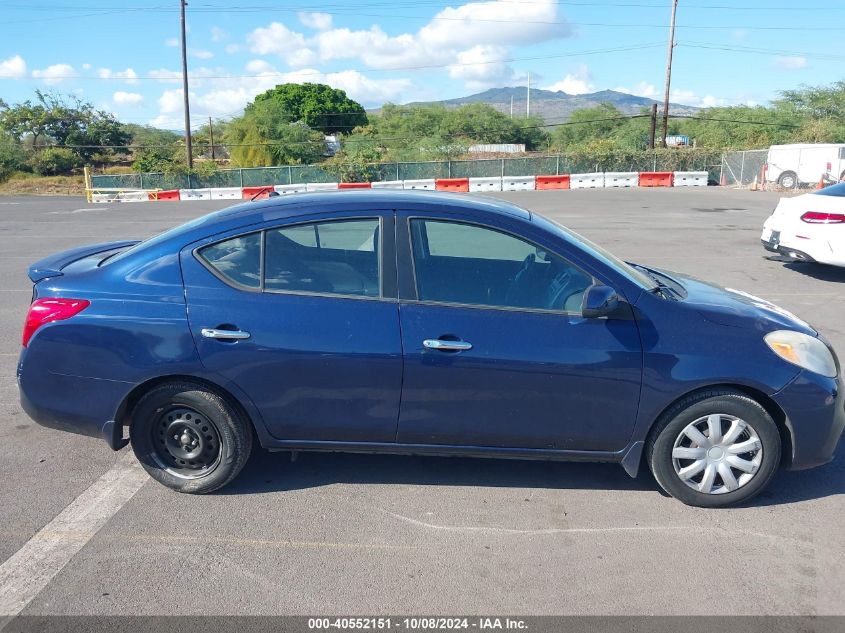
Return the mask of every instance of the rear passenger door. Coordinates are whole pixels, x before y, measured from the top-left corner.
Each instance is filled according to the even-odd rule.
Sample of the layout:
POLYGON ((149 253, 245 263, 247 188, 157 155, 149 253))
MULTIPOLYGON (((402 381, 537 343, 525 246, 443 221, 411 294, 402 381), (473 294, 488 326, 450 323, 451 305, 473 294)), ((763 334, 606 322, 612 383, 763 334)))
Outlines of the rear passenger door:
POLYGON ((333 217, 268 226, 244 234, 225 236, 184 250, 181 254, 191 329, 204 367, 237 384, 259 407, 270 435, 281 440, 395 442, 401 384, 402 363, 397 304, 392 213, 375 213, 358 217, 333 217))

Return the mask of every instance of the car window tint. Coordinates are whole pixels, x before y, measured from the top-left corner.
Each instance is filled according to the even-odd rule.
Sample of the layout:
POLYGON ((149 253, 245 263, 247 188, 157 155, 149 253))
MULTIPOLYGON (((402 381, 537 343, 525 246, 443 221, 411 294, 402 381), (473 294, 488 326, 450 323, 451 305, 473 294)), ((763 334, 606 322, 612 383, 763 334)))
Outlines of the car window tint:
POLYGON ((268 230, 265 239, 265 272, 264 287, 268 290, 338 294, 342 295, 375 297, 380 295, 379 246, 379 219, 374 219, 320 222, 268 230), (314 240, 304 238, 310 232, 314 240))
POLYGON ((839 197, 845 197, 845 182, 840 182, 840 183, 823 188, 813 192, 816 195, 839 197))
POLYGON ((593 282, 591 277, 562 258, 532 243, 502 232, 479 226, 452 222, 416 219, 411 221, 411 231, 418 299, 428 301, 499 307, 553 310, 579 312, 584 292, 593 282))
POLYGON ((237 285, 256 289, 260 287, 260 265, 261 241, 259 232, 226 240, 203 248, 199 251, 199 255, 214 271, 227 280, 237 285))

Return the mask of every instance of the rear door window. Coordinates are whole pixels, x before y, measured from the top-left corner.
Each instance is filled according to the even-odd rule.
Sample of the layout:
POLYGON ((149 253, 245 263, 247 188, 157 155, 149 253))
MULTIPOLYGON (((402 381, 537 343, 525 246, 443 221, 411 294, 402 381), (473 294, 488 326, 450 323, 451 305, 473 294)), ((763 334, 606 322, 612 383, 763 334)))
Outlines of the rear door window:
POLYGON ((302 292, 365 297, 377 297, 381 295, 381 279, 379 262, 380 222, 378 218, 317 222, 267 230, 265 239, 264 288, 270 291, 302 292))

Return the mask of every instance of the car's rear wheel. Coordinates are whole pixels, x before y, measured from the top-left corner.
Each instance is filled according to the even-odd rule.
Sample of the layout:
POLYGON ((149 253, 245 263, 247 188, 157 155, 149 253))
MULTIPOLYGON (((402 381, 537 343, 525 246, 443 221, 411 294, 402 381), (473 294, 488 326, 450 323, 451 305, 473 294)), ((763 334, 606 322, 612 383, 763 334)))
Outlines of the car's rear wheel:
POLYGON ((794 189, 797 185, 797 173, 790 171, 785 171, 779 176, 778 180, 778 184, 782 187, 788 189, 794 189))
POLYGON ((130 428, 130 437, 134 453, 152 478, 178 492, 198 494, 211 492, 224 486, 236 477, 248 460, 252 446, 252 434, 249 424, 240 413, 223 398, 200 384, 188 382, 174 382, 158 385, 140 398, 132 412, 130 428))
POLYGON ((781 439, 777 426, 767 411, 756 401, 744 394, 726 390, 694 394, 678 403, 662 417, 650 436, 646 448, 648 461, 656 480, 664 490, 685 504, 702 507, 724 507, 747 501, 766 487, 777 470, 781 456, 781 439))

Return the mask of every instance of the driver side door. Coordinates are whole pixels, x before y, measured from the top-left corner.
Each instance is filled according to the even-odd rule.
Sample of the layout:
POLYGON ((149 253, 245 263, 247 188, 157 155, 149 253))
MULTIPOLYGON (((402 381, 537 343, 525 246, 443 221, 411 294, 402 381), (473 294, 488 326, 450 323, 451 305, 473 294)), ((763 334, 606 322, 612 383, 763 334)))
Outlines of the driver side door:
POLYGON ((613 451, 626 447, 636 416, 641 382, 642 350, 634 318, 583 318, 579 309, 584 290, 597 280, 561 256, 510 231, 454 218, 416 218, 405 212, 398 217, 397 238, 401 273, 410 283, 400 284, 400 317, 404 364, 404 373, 397 441, 408 444, 613 451))

